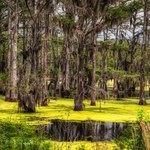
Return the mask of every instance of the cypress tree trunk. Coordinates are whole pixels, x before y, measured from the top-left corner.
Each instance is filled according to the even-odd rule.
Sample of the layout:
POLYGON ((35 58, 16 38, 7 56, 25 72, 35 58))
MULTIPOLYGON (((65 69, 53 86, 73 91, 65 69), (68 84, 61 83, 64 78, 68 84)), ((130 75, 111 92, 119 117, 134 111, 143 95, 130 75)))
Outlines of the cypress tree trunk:
POLYGON ((64 40, 64 59, 63 64, 62 79, 62 97, 67 97, 69 93, 70 89, 70 42, 69 31, 65 31, 64 40))
POLYGON ((113 96, 114 98, 118 98, 118 79, 115 75, 114 79, 113 92, 113 96))
MULTIPOLYGON (((91 106, 95 106, 96 104, 96 44, 97 36, 96 31, 93 31, 91 35, 91 39, 92 45, 91 43, 92 49, 91 50, 92 64, 92 74, 91 89, 91 93, 90 91, 91 97, 91 106)), ((93 29, 95 27, 96 21, 94 18, 93 23, 93 29)))
POLYGON ((8 65, 7 63, 8 71, 8 75, 10 78, 10 83, 8 80, 8 86, 6 94, 6 100, 11 101, 16 101, 17 99, 17 68, 17 52, 18 36, 18 25, 19 21, 18 6, 17 7, 18 3, 17 1, 15 4, 12 2, 10 2, 11 7, 14 7, 16 11, 12 12, 11 12, 9 8, 9 20, 8 31, 9 37, 8 42, 9 40, 8 59, 8 65))
POLYGON ((102 51, 102 69, 101 82, 101 89, 105 90, 107 93, 107 59, 108 55, 107 57, 108 53, 108 49, 106 48, 105 47, 102 51))
POLYGON ((84 91, 84 37, 82 37, 82 39, 81 37, 79 41, 78 54, 78 62, 77 77, 77 94, 74 99, 74 110, 77 111, 82 111, 84 107, 83 107, 84 91))
POLYGON ((49 14, 50 16, 49 12, 50 13, 49 11, 50 7, 49 9, 50 3, 47 1, 49 0, 44 1, 48 4, 47 5, 45 9, 45 13, 44 16, 45 14, 44 20, 45 18, 45 30, 44 45, 42 51, 42 61, 43 59, 42 66, 43 75, 42 78, 42 83, 41 83, 43 88, 42 89, 42 100, 41 105, 44 106, 48 106, 48 56, 49 44, 48 39, 49 41, 49 14))
MULTIPOLYGON (((102 77, 101 84, 101 89, 105 90, 107 93, 107 61, 109 52, 109 48, 107 45, 106 47, 104 46, 102 50, 102 72, 101 79, 102 77)), ((108 32, 107 29, 105 33, 105 31, 103 32, 104 36, 104 42, 107 42, 108 38, 108 32)))
POLYGON ((16 101, 17 99, 17 50, 18 34, 18 23, 19 17, 17 12, 16 10, 15 19, 16 20, 12 21, 12 27, 11 40, 12 44, 11 59, 11 93, 10 97, 11 101, 16 101))
POLYGON ((39 101, 40 97, 39 96, 41 92, 39 92, 41 87, 41 85, 39 85, 40 81, 39 78, 40 74, 38 68, 39 70, 39 51, 41 47, 41 40, 39 24, 39 16, 37 16, 37 12, 39 5, 39 0, 35 0, 37 1, 34 1, 34 19, 30 27, 30 25, 29 24, 30 30, 31 28, 29 35, 31 36, 27 38, 30 38, 29 48, 28 49, 26 57, 25 55, 26 53, 23 54, 23 59, 24 59, 20 77, 19 82, 19 105, 18 103, 19 109, 22 109, 27 112, 35 112, 36 110, 36 105, 39 101), (22 74, 23 72, 23 76, 22 74))
POLYGON ((96 50, 97 49, 93 48, 92 55, 92 77, 91 92, 91 106, 95 106, 96 104, 96 73, 95 75, 96 69, 96 56, 95 58, 96 54, 96 50))
POLYGON ((144 18, 143 33, 143 41, 141 49, 141 57, 140 72, 140 96, 139 105, 146 105, 145 94, 144 90, 145 86, 145 55, 147 43, 147 34, 148 18, 148 7, 147 9, 148 5, 147 7, 148 0, 144 0, 144 18))
POLYGON ((7 73, 8 79, 6 85, 7 89, 6 87, 5 100, 7 101, 8 100, 9 102, 10 94, 10 75, 11 77, 10 73, 11 63, 10 61, 11 57, 11 10, 12 9, 8 8, 8 45, 7 60, 7 73))
MULTIPOLYGON (((70 80, 71 76, 70 78, 71 73, 70 64, 71 66, 70 57, 72 56, 70 56, 72 45, 72 38, 73 28, 70 23, 69 25, 68 23, 68 25, 63 24, 64 37, 63 54, 63 62, 62 67, 63 65, 62 74, 62 97, 69 97, 70 95, 70 86, 71 78, 70 80)), ((66 11, 66 19, 70 21, 70 22, 74 22, 74 16, 73 12, 72 7, 69 6, 69 2, 67 3, 65 7, 66 11)))
MULTIPOLYGON (((77 36, 78 38, 78 44, 77 59, 77 92, 75 97, 74 98, 74 110, 77 111, 82 111, 84 107, 83 101, 84 97, 84 72, 85 74, 84 67, 84 52, 85 48, 84 43, 85 45, 85 37, 84 33, 82 33, 77 36)), ((84 21, 84 17, 82 16, 80 16, 78 21, 79 25, 79 30, 82 31, 83 31, 84 21)))

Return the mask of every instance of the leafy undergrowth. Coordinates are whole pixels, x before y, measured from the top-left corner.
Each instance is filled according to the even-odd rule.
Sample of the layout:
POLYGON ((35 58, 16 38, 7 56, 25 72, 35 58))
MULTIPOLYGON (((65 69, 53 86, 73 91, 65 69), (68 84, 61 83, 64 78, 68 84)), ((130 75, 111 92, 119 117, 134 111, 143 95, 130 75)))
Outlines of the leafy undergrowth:
POLYGON ((42 128, 38 128, 35 126, 28 125, 26 122, 18 122, 14 123, 13 119, 12 121, 7 120, 5 121, 1 121, 0 124, 0 136, 1 134, 0 143, 0 150, 92 150, 99 150, 97 149, 106 150, 111 150, 117 149, 117 146, 114 141, 110 142, 82 142, 84 141, 76 142, 62 142, 52 141, 45 136, 45 135, 42 128))
POLYGON ((11 121, 7 120, 5 121, 1 121, 0 124, 0 133, 1 137, 0 140, 0 150, 48 150, 53 146, 49 143, 45 143, 46 138, 42 135, 40 131, 34 126, 30 126, 24 122, 20 122, 14 123, 14 121, 11 121))
POLYGON ((101 102, 101 110, 100 107, 100 101, 97 101, 97 106, 90 106, 90 101, 86 100, 84 101, 85 107, 84 111, 73 111, 73 105, 74 103, 72 99, 66 99, 50 100, 49 105, 50 106, 42 107, 37 107, 37 112, 35 113, 18 113, 18 106, 16 102, 8 102, 4 101, 4 97, 0 96, 0 120, 8 119, 19 120, 25 119, 28 123, 33 124, 44 124, 48 123, 52 119, 73 120, 75 121, 88 120, 104 121, 111 122, 132 122, 136 121, 137 117, 137 114, 140 109, 142 109, 148 114, 150 114, 150 103, 147 99, 148 105, 144 106, 139 106, 138 103, 138 99, 132 99, 112 100, 106 100, 101 102))

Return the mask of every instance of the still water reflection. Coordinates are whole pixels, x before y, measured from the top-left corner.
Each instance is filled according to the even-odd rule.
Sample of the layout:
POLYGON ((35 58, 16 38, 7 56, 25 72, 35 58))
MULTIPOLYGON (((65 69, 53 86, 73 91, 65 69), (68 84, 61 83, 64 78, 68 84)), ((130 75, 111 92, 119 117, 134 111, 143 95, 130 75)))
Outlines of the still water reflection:
POLYGON ((45 125, 45 130, 47 134, 51 139, 59 141, 80 141, 78 140, 87 141, 109 141, 113 139, 118 137, 127 125, 127 123, 106 122, 85 121, 81 122, 74 122, 58 120, 52 120, 52 124, 48 125, 45 125))

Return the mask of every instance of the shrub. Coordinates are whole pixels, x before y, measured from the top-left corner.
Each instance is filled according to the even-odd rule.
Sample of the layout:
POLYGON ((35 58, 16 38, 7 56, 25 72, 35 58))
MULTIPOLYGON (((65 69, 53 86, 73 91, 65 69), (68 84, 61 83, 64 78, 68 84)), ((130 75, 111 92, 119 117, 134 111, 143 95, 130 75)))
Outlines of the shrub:
POLYGON ((38 129, 35 127, 28 125, 24 122, 18 123, 20 124, 15 124, 10 121, 6 121, 4 122, 0 122, 0 136, 1 134, 0 143, 0 150, 36 150, 49 150, 51 147, 51 143, 49 142, 45 142, 45 138, 46 139, 39 131, 37 132, 38 129))

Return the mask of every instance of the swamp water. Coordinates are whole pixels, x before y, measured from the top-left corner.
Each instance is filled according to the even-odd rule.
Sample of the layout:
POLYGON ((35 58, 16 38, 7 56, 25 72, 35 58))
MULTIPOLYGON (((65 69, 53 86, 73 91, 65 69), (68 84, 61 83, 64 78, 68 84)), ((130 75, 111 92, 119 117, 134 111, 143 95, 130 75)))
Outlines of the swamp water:
POLYGON ((109 141, 113 139, 118 138, 126 127, 127 127, 127 123, 106 122, 85 121, 79 122, 75 122, 58 120, 52 120, 50 125, 44 125, 44 131, 45 131, 47 136, 52 139, 58 141, 109 141))

